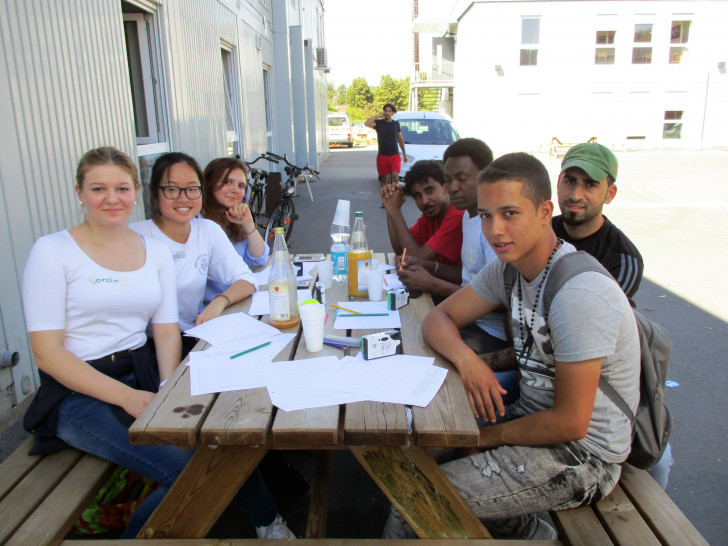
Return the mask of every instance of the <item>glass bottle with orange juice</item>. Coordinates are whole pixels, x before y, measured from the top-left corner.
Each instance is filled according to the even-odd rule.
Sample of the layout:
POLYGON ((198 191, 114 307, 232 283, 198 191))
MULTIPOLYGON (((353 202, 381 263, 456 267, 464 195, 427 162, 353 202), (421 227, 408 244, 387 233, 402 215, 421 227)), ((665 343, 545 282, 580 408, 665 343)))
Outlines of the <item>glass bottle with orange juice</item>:
POLYGON ((350 240, 350 249, 348 255, 348 292, 350 296, 359 297, 364 297, 368 296, 366 277, 366 271, 371 270, 372 266, 372 255, 369 249, 366 235, 362 212, 355 212, 355 221, 350 240))

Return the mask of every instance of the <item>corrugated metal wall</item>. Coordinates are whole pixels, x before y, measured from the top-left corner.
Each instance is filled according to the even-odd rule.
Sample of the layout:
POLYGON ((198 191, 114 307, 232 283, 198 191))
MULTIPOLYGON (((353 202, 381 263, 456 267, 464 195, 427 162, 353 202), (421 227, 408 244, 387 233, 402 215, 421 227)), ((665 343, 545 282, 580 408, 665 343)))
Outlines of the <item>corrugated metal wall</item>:
POLYGON ((232 44, 238 44, 236 15, 217 2, 201 2, 197 0, 177 0, 166 5, 164 26, 166 44, 163 48, 167 56, 168 70, 169 109, 171 124, 171 137, 175 150, 188 152, 196 156, 203 168, 210 159, 226 155, 226 117, 220 44, 221 38, 232 44))
POLYGON ((73 188, 75 169, 78 158, 92 146, 113 145, 131 154, 135 154, 134 131, 119 0, 8 0, 0 3, 5 74, 9 83, 9 100, 13 118, 3 120, 4 130, 13 132, 18 148, 18 157, 2 157, 3 171, 7 164, 17 162, 22 172, 21 180, 6 180, 11 186, 7 201, 16 203, 19 208, 9 207, 9 215, 21 214, 30 219, 32 239, 70 226, 82 219, 73 188))

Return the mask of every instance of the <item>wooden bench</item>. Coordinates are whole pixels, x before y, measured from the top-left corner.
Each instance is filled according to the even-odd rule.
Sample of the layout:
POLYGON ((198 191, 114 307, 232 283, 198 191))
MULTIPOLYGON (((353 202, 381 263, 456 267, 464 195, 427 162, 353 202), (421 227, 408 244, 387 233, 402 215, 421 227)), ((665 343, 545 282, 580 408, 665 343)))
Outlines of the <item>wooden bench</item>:
POLYGON ((596 142, 597 138, 598 137, 594 136, 586 140, 574 137, 563 138, 552 137, 549 147, 549 155, 556 157, 563 157, 569 149, 577 144, 585 142, 587 143, 596 142))
POLYGON ((560 540, 566 545, 581 545, 586 544, 597 546, 622 545, 672 545, 676 546, 695 545, 709 546, 707 542, 679 509, 646 471, 625 464, 618 485, 610 495, 592 505, 574 509, 552 512, 551 516, 557 526, 560 540))
POLYGON ((0 544, 28 546, 55 545, 62 541, 76 520, 96 494, 113 469, 113 464, 97 457, 71 448, 52 454, 32 456, 27 455, 33 444, 33 439, 29 438, 0 465, 0 544))

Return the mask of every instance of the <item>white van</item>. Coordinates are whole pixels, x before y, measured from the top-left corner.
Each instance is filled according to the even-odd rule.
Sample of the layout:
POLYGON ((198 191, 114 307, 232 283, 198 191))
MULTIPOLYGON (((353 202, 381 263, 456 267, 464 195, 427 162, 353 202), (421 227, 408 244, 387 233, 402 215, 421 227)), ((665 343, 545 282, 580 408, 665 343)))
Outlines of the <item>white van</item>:
POLYGON ((345 113, 328 113, 328 130, 329 144, 344 144, 351 148, 353 147, 353 136, 350 121, 348 117, 345 113))
POLYGON ((399 122, 409 161, 402 164, 400 175, 401 180, 416 160, 441 160, 444 152, 450 144, 459 139, 459 135, 451 118, 444 114, 421 111, 404 111, 395 113, 392 119, 399 122))

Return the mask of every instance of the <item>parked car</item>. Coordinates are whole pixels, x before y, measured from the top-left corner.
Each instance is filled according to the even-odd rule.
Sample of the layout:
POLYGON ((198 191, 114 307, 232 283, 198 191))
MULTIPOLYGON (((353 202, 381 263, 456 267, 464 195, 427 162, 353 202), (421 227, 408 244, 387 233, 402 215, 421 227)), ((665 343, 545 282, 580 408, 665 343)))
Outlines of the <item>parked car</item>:
POLYGON ((347 115, 343 113, 328 113, 328 128, 329 144, 344 144, 351 148, 354 143, 350 120, 347 115))
POLYGON ((399 122, 409 161, 402 164, 400 175, 401 179, 416 161, 433 159, 442 160, 443 153, 448 146, 460 138, 452 119, 447 115, 433 112, 417 111, 406 111, 396 113, 392 119, 399 122))

